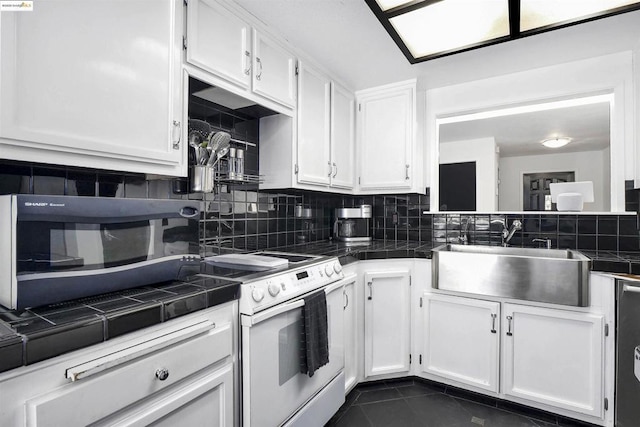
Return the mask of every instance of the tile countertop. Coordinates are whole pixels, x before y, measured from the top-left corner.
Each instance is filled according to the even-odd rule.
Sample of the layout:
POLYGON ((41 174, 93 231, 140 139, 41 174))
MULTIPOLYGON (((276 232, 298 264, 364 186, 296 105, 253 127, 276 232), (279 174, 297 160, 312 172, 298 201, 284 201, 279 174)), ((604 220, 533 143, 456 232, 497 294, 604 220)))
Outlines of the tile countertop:
POLYGON ((193 277, 188 279, 121 291, 23 311, 14 311, 0 306, 0 372, 31 364, 108 340, 112 338, 185 315, 200 310, 238 299, 240 291, 240 283, 225 279, 193 277))
MULTIPOLYGON (((192 280, 171 282, 160 285, 143 287, 20 312, 10 310, 0 306, 0 372, 31 364, 110 339, 130 332, 229 301, 239 298, 240 284, 229 280, 200 277, 192 280)), ((431 258, 432 244, 375 240, 365 245, 350 245, 326 241, 271 248, 266 250, 314 255, 335 256, 344 265, 361 260, 404 258, 431 258)), ((580 251, 592 259, 592 271, 598 271, 636 275, 640 274, 640 252, 612 252, 580 251)))

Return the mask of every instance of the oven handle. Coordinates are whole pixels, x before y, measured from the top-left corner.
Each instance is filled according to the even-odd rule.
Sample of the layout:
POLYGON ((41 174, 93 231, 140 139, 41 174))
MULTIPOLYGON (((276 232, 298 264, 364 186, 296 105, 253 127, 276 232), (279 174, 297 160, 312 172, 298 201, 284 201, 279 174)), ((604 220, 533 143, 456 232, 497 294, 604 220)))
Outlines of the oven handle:
MULTIPOLYGON (((256 314, 250 318, 250 327, 280 314, 285 313, 304 306, 304 299, 300 298, 291 302, 274 307, 261 313, 256 314)), ((328 294, 348 283, 355 281, 356 275, 355 274, 344 277, 343 279, 324 288, 326 294, 328 294)))

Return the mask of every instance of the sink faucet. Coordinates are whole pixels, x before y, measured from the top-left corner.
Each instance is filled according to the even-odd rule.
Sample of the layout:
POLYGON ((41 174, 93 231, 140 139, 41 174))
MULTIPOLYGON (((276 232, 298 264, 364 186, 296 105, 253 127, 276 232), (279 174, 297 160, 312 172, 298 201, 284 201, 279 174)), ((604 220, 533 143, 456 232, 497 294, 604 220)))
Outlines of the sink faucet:
POLYGON ((461 219, 461 228, 460 235, 458 239, 461 244, 465 245, 469 244, 469 237, 468 232, 470 224, 473 218, 469 217, 464 217, 462 218, 461 219))
POLYGON ((534 243, 539 242, 543 242, 546 244, 546 248, 549 249, 551 249, 552 241, 550 238, 544 238, 546 239, 540 238, 535 238, 531 241, 534 243))
POLYGON ((522 222, 519 220, 514 220, 509 228, 506 225, 506 219, 496 219, 491 221, 491 224, 501 224, 503 228, 502 233, 502 246, 507 247, 509 243, 516 231, 520 230, 522 227, 522 222))

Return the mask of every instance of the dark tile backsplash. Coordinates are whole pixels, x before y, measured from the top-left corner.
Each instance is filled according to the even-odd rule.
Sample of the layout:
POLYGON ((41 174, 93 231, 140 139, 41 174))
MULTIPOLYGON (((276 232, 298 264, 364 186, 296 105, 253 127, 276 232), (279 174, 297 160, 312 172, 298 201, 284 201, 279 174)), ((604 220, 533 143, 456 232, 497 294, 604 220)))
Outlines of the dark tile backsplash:
MULTIPOLYGON (((252 251, 309 242, 328 240, 332 234, 335 208, 371 204, 373 212, 371 235, 375 239, 397 242, 417 242, 436 245, 446 242, 459 242, 462 228, 466 226, 469 244, 501 245, 501 225, 491 222, 500 218, 510 224, 516 219, 523 221, 523 228, 515 234, 510 243, 515 246, 530 247, 540 245, 531 241, 536 238, 551 239, 553 247, 585 250, 631 252, 640 251, 640 239, 637 226, 637 216, 609 214, 595 215, 547 214, 429 213, 430 194, 428 187, 425 195, 417 194, 354 196, 307 191, 289 190, 277 192, 259 190, 256 184, 241 185, 217 184, 215 193, 175 194, 173 178, 147 179, 146 175, 0 160, 0 194, 15 193, 150 198, 188 198, 202 201, 203 210, 200 233, 201 253, 207 255, 238 251, 252 251), (312 213, 311 217, 301 218, 296 216, 296 207, 308 208, 312 213)), ((258 141, 257 128, 253 123, 244 123, 236 116, 224 118, 221 111, 216 123, 221 127, 228 123, 235 127, 228 129, 235 137, 258 141)), ((258 148, 249 146, 247 150, 247 170, 257 174, 258 148)), ((638 192, 632 190, 633 181, 627 181, 627 209, 637 209, 638 192)))
POLYGON ((629 252, 640 251, 640 239, 636 225, 636 215, 603 214, 597 215, 579 215, 526 213, 514 215, 508 214, 463 214, 435 213, 431 215, 433 223, 433 245, 448 243, 460 243, 465 225, 467 225, 467 240, 470 244, 493 245, 502 245, 502 225, 490 223, 495 220, 505 220, 509 226, 517 219, 522 221, 522 229, 516 232, 510 242, 510 246, 523 247, 544 247, 545 242, 533 242, 534 239, 550 239, 553 248, 586 250, 591 251, 629 252))

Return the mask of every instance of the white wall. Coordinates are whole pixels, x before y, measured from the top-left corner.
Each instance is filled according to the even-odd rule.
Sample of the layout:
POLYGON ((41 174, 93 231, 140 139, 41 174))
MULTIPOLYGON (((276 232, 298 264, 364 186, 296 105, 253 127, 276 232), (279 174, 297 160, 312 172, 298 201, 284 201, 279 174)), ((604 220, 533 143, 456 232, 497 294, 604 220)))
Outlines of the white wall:
POLYGON ((492 137, 469 140, 448 142, 440 144, 439 163, 442 164, 476 161, 476 211, 491 212, 497 210, 496 190, 497 180, 497 160, 495 139, 492 137))
POLYGON ((594 181, 594 203, 584 203, 584 211, 606 212, 610 210, 609 190, 610 186, 609 171, 609 149, 596 151, 569 153, 563 153, 529 156, 505 157, 499 159, 499 211, 523 211, 523 173, 566 172, 575 171, 575 181, 594 181))

